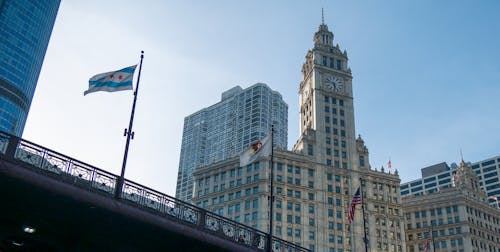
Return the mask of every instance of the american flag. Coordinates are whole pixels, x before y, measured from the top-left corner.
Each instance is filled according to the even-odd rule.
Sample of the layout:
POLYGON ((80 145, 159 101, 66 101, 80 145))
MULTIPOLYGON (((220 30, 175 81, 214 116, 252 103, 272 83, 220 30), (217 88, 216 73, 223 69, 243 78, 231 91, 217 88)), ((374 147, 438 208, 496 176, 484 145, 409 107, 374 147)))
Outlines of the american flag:
POLYGON ((430 231, 428 237, 424 246, 424 252, 428 252, 430 245, 431 239, 432 241, 432 231, 430 231))
POLYGON ((489 196, 489 198, 494 200, 496 201, 499 199, 495 196, 489 196))
POLYGON ((354 195, 352 200, 350 206, 348 217, 348 222, 351 223, 354 219, 355 209, 357 204, 362 204, 362 199, 360 193, 360 188, 359 186, 355 194, 354 195))
POLYGON ((387 164, 389 171, 392 167, 392 164, 390 158, 387 164))

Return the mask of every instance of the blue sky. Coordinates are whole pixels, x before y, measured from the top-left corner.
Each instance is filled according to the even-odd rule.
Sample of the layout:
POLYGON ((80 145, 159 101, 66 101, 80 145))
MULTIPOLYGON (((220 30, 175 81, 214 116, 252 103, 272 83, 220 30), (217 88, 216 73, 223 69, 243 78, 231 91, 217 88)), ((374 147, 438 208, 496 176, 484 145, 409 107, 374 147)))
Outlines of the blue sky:
POLYGON ((221 92, 238 85, 244 88, 261 81, 281 93, 289 106, 289 147, 298 139, 298 88, 301 77, 301 68, 306 52, 313 46, 312 37, 321 22, 321 8, 325 8, 325 21, 334 34, 334 43, 347 50, 353 75, 356 133, 361 134, 370 151, 370 164, 374 167, 385 166, 390 156, 394 168, 398 169, 403 182, 420 178, 420 168, 441 162, 459 162, 462 148, 465 160, 473 162, 500 154, 500 14, 500 2, 491 1, 216 1, 120 1, 62 1, 23 137, 27 139, 114 173, 120 172, 125 140, 122 134, 128 123, 133 96, 131 92, 99 93, 83 96, 91 76, 138 63, 140 50, 146 51, 134 125, 135 137, 131 145, 126 177, 172 195, 175 191, 184 116, 220 101, 221 92))

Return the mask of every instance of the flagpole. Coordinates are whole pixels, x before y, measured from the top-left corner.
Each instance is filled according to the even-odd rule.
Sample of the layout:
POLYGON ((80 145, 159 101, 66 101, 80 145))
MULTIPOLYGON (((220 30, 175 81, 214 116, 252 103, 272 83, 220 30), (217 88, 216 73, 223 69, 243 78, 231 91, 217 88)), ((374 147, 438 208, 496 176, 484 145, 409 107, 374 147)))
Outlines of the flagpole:
POLYGON ((360 193, 362 209, 363 222, 364 240, 363 238, 365 245, 365 252, 368 252, 368 245, 367 247, 368 241, 366 231, 366 226, 365 211, 364 206, 365 204, 363 196, 362 180, 360 177, 360 185, 361 191, 360 193))
POLYGON ((133 121, 134 117, 137 98, 139 87, 141 73, 143 60, 144 56, 144 51, 141 51, 141 57, 138 76, 136 84, 136 88, 134 92, 134 97, 131 114, 129 125, 129 128, 124 130, 124 136, 127 136, 122 166, 120 178, 119 176, 115 190, 115 198, 119 198, 122 192, 124 183, 124 178, 127 159, 130 141, 134 137, 134 133, 132 129, 133 127, 133 121))
POLYGON ((274 125, 271 125, 271 149, 270 170, 270 200, 269 198, 270 206, 269 229, 268 246, 268 252, 272 252, 272 246, 273 226, 273 204, 274 202, 273 187, 274 173, 273 175, 274 165, 274 147, 273 149, 274 143, 274 125))
POLYGON ((432 243, 433 251, 433 252, 437 251, 435 249, 434 239, 434 235, 432 234, 433 230, 432 226, 431 224, 430 230, 430 234, 432 243))

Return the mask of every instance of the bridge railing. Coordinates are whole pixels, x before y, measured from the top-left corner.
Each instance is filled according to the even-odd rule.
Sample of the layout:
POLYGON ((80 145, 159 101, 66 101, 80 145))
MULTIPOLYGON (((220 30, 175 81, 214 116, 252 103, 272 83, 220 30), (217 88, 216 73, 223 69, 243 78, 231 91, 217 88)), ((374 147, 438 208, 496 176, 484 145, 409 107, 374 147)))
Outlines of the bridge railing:
MULTIPOLYGON (((120 199, 133 205, 179 222, 213 234, 236 243, 244 245, 259 251, 267 251, 267 240, 268 234, 182 201, 170 196, 129 180, 125 180, 120 199)), ((118 175, 113 174, 31 142, 0 131, 0 157, 21 164, 25 167, 33 169, 41 173, 92 191, 106 195, 113 199, 118 175)), ((273 251, 305 252, 309 250, 273 236, 273 251)))

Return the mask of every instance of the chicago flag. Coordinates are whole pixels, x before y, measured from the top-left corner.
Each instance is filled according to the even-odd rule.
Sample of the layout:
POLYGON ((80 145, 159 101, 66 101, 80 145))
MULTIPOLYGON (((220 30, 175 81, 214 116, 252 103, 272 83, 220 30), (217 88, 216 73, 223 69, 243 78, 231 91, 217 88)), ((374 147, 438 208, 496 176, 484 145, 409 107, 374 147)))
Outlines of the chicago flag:
POLYGON ((124 90, 132 90, 132 84, 134 72, 137 65, 133 65, 120 70, 99 74, 94 76, 89 79, 89 89, 84 92, 84 95, 95 92, 99 91, 103 91, 112 92, 124 90))

